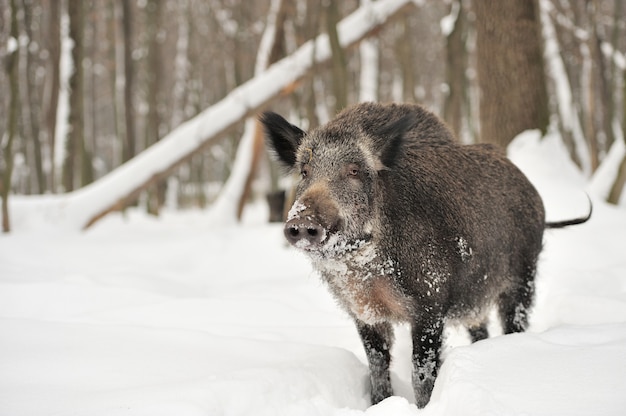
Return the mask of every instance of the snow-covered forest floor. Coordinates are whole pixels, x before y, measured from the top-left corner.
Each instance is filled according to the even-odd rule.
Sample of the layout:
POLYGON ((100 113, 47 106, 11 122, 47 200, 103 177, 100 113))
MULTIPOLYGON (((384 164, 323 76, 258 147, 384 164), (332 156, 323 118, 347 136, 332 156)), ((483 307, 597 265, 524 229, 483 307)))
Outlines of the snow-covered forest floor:
MULTIPOLYGON (((538 294, 529 333, 493 337, 470 346, 462 330, 450 328, 445 359, 430 403, 424 410, 415 409, 410 384, 410 344, 407 327, 399 327, 394 352, 393 381, 397 396, 368 409, 367 365, 358 336, 347 316, 338 309, 304 257, 285 246, 280 225, 266 225, 264 207, 250 209, 242 226, 221 225, 206 212, 169 212, 156 219, 134 211, 109 216, 84 233, 31 226, 38 220, 26 210, 17 215, 14 234, 0 236, 0 415, 178 415, 536 415, 625 415, 626 407, 626 210, 606 205, 594 197, 594 216, 588 224, 547 232, 537 280, 538 294)), ((556 140, 538 142, 529 137, 512 145, 512 157, 533 180, 544 196, 549 221, 585 215, 588 206, 583 190, 589 185, 572 166, 556 140)))

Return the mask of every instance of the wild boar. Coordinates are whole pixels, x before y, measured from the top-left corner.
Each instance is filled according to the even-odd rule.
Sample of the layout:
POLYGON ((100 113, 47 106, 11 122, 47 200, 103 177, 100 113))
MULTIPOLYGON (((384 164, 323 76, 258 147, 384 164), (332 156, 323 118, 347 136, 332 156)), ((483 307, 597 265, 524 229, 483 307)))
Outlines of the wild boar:
POLYGON ((353 319, 365 349, 370 369, 371 399, 374 404, 393 394, 389 371, 394 323, 409 322, 412 335, 412 381, 417 407, 424 407, 429 401, 439 366, 444 324, 451 322, 466 325, 473 342, 488 337, 487 313, 496 306, 505 333, 525 331, 533 298, 535 273, 545 227, 570 225, 584 220, 545 224, 543 203, 538 193, 522 172, 508 160, 502 152, 490 145, 460 145, 439 118, 417 105, 364 103, 344 110, 332 122, 306 133, 271 111, 261 115, 269 148, 287 168, 300 174, 295 200, 283 230, 289 243, 306 253, 338 302, 353 319))

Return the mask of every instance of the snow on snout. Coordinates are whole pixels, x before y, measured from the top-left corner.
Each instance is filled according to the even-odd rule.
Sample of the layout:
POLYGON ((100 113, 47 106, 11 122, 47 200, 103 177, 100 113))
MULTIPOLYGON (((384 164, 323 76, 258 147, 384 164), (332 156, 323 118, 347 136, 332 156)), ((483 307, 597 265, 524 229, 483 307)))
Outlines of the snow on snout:
POLYGON ((300 212, 304 211, 307 207, 303 203, 298 200, 296 200, 290 209, 288 213, 288 216, 287 221, 289 221, 300 218, 300 212))
POLYGON ((289 211, 285 227, 285 232, 288 239, 296 248, 308 251, 316 249, 320 243, 326 240, 328 230, 319 225, 318 221, 314 220, 312 216, 301 214, 310 207, 298 200, 296 200, 289 211))

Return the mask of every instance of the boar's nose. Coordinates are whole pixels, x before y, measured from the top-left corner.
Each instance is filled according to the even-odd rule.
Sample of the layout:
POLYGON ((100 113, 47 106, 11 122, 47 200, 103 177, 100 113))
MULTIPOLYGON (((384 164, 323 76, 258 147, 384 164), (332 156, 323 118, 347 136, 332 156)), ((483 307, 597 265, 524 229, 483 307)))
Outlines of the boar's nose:
POLYGON ((301 249, 315 249, 324 240, 326 233, 322 226, 308 219, 297 218, 289 221, 285 224, 284 231, 285 236, 289 243, 301 249))

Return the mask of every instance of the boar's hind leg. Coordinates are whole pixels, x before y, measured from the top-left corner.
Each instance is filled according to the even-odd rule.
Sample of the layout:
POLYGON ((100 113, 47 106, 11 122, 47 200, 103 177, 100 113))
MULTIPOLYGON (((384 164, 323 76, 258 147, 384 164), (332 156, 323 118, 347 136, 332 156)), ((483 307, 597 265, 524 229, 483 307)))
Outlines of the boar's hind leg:
POLYGON ((412 327, 413 354, 412 358, 413 366, 412 379, 417 408, 424 408, 429 401, 437 374, 439 366, 439 356, 442 344, 443 328, 443 316, 439 317, 436 315, 429 316, 427 321, 413 322, 412 327))
POLYGON ((393 395, 393 391, 391 385, 389 368, 391 359, 390 351, 394 340, 393 331, 393 327, 387 322, 370 325, 364 323, 356 319, 356 326, 364 346, 368 361, 370 370, 371 394, 371 400, 373 405, 393 395))
POLYGON ((485 339, 489 337, 489 333, 487 327, 487 322, 483 322, 477 325, 468 327, 468 330, 472 343, 485 339))
POLYGON ((503 328, 503 332, 506 334, 525 331, 528 325, 528 313, 533 301, 534 291, 534 268, 528 268, 530 270, 519 285, 506 292, 502 293, 498 300, 498 306, 503 328))

